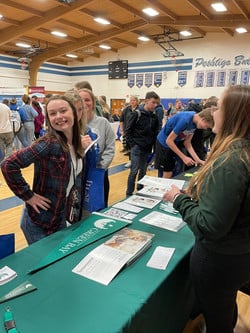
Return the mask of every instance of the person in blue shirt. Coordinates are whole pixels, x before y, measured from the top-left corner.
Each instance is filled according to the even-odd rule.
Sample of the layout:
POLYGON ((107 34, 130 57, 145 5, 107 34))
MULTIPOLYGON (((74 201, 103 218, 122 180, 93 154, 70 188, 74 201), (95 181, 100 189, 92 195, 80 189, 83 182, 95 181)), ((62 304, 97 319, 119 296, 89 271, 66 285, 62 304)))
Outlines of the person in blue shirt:
POLYGON ((163 170, 163 178, 172 178, 176 160, 179 157, 186 166, 203 165, 204 161, 199 158, 192 146, 191 142, 195 129, 205 129, 213 127, 213 119, 211 113, 211 109, 207 108, 199 113, 192 111, 180 112, 169 119, 157 136, 156 147, 155 168, 163 170), (187 156, 182 150, 184 147, 191 157, 187 156))

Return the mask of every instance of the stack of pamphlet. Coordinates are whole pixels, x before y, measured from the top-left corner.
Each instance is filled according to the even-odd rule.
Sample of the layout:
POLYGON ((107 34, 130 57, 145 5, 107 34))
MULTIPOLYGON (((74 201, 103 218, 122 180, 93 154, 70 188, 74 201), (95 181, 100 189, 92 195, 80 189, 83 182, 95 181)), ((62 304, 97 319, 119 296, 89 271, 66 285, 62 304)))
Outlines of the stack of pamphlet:
POLYGON ((17 276, 17 273, 13 270, 7 266, 4 266, 4 267, 0 269, 0 285, 2 285, 12 280, 13 279, 17 276))
POLYGON ((124 228, 113 235, 113 237, 90 252, 72 271, 77 274, 105 285, 108 285, 111 281, 119 272, 123 267, 130 264, 135 260, 150 247, 154 234, 138 230, 128 228, 124 228))

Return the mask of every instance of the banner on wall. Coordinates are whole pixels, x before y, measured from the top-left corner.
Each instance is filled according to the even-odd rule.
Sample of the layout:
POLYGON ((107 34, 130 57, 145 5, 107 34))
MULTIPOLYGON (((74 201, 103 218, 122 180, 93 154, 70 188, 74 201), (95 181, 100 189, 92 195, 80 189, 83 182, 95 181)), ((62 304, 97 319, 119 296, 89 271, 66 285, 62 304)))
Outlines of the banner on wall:
POLYGON ((32 95, 36 95, 38 97, 45 97, 45 87, 39 86, 41 87, 34 87, 30 86, 29 88, 28 86, 28 94, 32 96, 32 95))
POLYGON ((226 72, 224 71, 218 71, 217 76, 217 87, 223 87, 225 86, 226 76, 226 72))
POLYGON ((137 74, 136 75, 136 85, 139 89, 140 88, 143 86, 143 74, 139 73, 137 74))
POLYGON ((229 77, 229 85, 235 85, 237 84, 238 72, 237 70, 232 70, 231 72, 230 70, 229 77))
POLYGON ((148 88, 152 86, 153 82, 153 73, 145 73, 145 86, 148 88))
POLYGON ((248 85, 249 81, 249 75, 250 71, 248 70, 243 70, 241 73, 241 85, 248 85))
POLYGON ((181 87, 185 86, 187 82, 187 71, 179 71, 178 74, 178 85, 181 87))
POLYGON ((213 71, 208 71, 206 77, 206 87, 213 87, 214 85, 215 76, 215 72, 213 71))
POLYGON ((135 74, 128 74, 128 85, 131 89, 135 84, 135 74))
POLYGON ((162 73, 154 73, 154 85, 157 87, 161 86, 162 82, 162 73))
POLYGON ((196 72, 195 78, 195 82, 194 86, 197 87, 203 87, 204 83, 204 72, 200 71, 196 72))

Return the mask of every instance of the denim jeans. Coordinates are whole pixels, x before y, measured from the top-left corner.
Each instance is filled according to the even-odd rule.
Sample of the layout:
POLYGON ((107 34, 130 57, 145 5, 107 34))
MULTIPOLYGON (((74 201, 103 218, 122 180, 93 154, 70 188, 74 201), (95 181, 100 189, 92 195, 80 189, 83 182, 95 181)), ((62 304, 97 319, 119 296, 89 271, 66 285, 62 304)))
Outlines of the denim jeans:
POLYGON ((23 147, 27 147, 30 146, 34 138, 34 122, 25 122, 22 127, 20 131, 17 134, 18 139, 21 141, 23 147))
MULTIPOLYGON (((127 187, 126 194, 128 196, 133 194, 135 186, 135 182, 137 174, 138 174, 138 180, 142 179, 145 175, 147 170, 147 161, 149 153, 146 152, 141 150, 141 149, 138 145, 134 145, 131 149, 130 153, 131 163, 130 173, 128 177, 127 187)), ((144 186, 137 185, 137 190, 141 189, 144 186)))
MULTIPOLYGON (((46 230, 32 222, 29 215, 27 210, 25 206, 23 209, 20 226, 29 245, 39 240, 48 236, 46 230)), ((66 227, 66 221, 64 221, 58 230, 60 230, 66 227)))

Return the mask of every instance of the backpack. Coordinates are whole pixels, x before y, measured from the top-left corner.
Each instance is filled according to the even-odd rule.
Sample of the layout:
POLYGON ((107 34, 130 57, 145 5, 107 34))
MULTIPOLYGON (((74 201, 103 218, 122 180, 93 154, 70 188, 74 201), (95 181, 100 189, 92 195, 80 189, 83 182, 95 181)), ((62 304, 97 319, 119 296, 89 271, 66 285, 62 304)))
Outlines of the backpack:
POLYGON ((21 125, 21 120, 19 112, 16 110, 11 110, 11 114, 10 118, 12 125, 14 135, 15 134, 19 132, 21 128, 22 124, 21 125))

